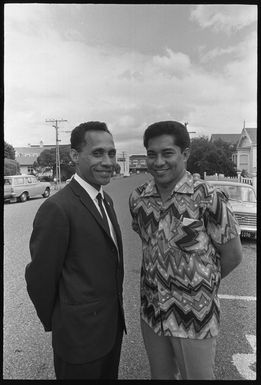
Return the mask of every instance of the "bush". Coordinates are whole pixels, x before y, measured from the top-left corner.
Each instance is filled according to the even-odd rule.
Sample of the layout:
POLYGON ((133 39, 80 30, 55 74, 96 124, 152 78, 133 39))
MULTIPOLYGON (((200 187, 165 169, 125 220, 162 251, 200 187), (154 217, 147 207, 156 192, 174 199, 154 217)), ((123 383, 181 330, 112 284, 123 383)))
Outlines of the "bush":
POLYGON ((53 177, 45 175, 44 176, 40 176, 38 179, 43 182, 49 182, 53 181, 53 177))
POLYGON ((4 158, 4 176, 15 175, 19 175, 20 173, 20 166, 18 162, 14 160, 6 158, 4 158))

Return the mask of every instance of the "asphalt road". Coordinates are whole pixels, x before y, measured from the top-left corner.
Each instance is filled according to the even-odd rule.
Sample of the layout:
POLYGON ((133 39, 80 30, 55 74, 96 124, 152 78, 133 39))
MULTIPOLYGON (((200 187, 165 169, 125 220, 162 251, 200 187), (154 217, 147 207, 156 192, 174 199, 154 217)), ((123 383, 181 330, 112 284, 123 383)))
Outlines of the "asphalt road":
MULTIPOLYGON (((45 333, 26 291, 24 276, 25 265, 30 261, 29 247, 28 245, 31 232, 33 219, 38 208, 43 202, 43 198, 35 198, 24 203, 4 204, 4 290, 3 379, 55 379, 51 343, 51 333, 45 333)), ((252 241, 243 241, 244 259, 240 266, 221 282, 220 292, 221 310, 221 330, 217 343, 216 368, 216 380, 246 380, 255 379, 256 299, 256 243, 252 241)), ((124 285, 124 298, 128 335, 124 336, 119 374, 119 379, 150 379, 148 362, 142 341, 139 324, 139 277, 141 261, 141 243, 137 235, 131 228, 131 221, 128 206, 128 197, 133 188, 147 179, 149 175, 136 175, 130 177, 113 180, 106 188, 113 198, 115 207, 122 230, 124 249, 125 276, 124 285)))

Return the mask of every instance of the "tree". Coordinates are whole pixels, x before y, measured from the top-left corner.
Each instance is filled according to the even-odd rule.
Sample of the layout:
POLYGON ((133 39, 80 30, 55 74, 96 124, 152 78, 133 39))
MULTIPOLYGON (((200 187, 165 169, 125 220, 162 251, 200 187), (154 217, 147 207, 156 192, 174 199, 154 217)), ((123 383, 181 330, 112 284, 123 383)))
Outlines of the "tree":
POLYGON ((13 146, 9 144, 5 141, 4 142, 4 158, 6 158, 10 159, 15 160, 15 150, 13 146))
POLYGON ((18 162, 12 159, 4 158, 4 176, 13 175, 19 175, 20 173, 20 166, 18 162))
POLYGON ((221 141, 215 142, 213 143, 209 141, 207 137, 202 136, 202 137, 191 139, 191 151, 189 159, 188 158, 187 169, 192 173, 199 173, 202 179, 205 172, 210 175, 217 173, 221 173, 227 176, 237 176, 235 166, 231 159, 232 153, 234 148, 225 142, 221 141))
POLYGON ((241 177, 246 178, 250 177, 250 176, 247 170, 245 169, 244 168, 241 172, 241 177))
MULTIPOLYGON (((53 171, 53 175, 56 175, 56 148, 52 148, 50 149, 46 149, 41 152, 33 166, 38 172, 47 168, 52 169, 53 171)), ((60 145, 59 148, 60 160, 61 180, 65 180, 71 177, 75 171, 75 167, 70 157, 70 146, 66 145, 60 145)))
POLYGON ((237 176, 236 167, 236 166, 232 161, 232 154, 236 149, 236 145, 230 144, 220 139, 219 140, 214 142, 215 147, 218 155, 218 165, 221 171, 218 171, 226 176, 228 176, 232 177, 237 176))
POLYGON ((116 163, 115 168, 115 172, 116 174, 120 174, 121 168, 120 164, 118 163, 116 163))
POLYGON ((204 154, 210 150, 210 144, 207 138, 208 137, 202 137, 196 138, 191 140, 190 155, 190 156, 187 163, 187 168, 192 174, 195 173, 199 173, 202 178, 203 178, 204 173, 208 167, 208 163, 204 156, 204 154))

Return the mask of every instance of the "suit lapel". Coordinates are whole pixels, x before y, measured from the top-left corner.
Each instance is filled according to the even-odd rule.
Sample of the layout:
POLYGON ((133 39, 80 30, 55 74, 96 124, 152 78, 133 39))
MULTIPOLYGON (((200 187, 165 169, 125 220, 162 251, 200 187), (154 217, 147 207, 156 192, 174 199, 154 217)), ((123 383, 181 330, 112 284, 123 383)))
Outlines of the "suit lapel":
POLYGON ((93 201, 88 194, 79 184, 79 183, 72 179, 72 180, 69 185, 77 196, 78 196, 83 204, 94 217, 98 223, 104 230, 111 240, 113 243, 113 241, 104 224, 104 222, 100 214, 93 201))

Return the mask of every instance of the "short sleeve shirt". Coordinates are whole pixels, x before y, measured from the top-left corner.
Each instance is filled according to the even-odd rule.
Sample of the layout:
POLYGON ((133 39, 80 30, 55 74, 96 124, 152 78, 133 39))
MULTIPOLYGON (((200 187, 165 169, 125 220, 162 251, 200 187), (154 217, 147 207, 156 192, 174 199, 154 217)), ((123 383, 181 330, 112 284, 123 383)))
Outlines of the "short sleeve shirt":
POLYGON ((198 339, 202 339, 217 336, 220 322, 220 305, 218 295, 218 290, 221 278, 220 256, 213 243, 224 244, 240 234, 240 228, 227 197, 221 190, 216 189, 202 180, 194 180, 191 174, 187 171, 174 188, 167 201, 163 204, 153 179, 138 187, 130 195, 129 204, 132 217, 132 227, 139 235, 142 241, 142 262, 140 287, 141 295, 141 318, 159 335, 198 339))

